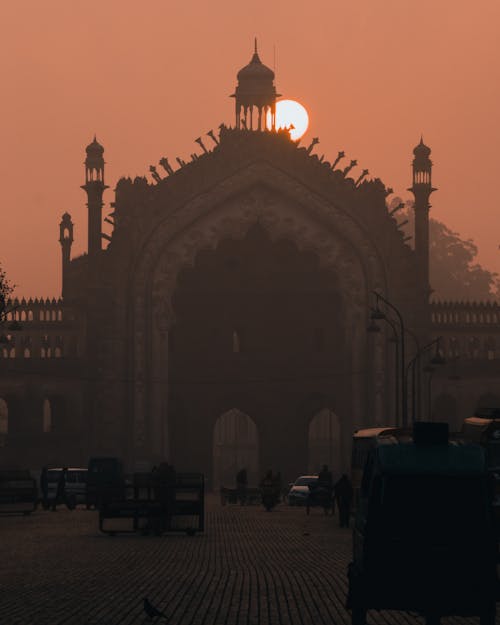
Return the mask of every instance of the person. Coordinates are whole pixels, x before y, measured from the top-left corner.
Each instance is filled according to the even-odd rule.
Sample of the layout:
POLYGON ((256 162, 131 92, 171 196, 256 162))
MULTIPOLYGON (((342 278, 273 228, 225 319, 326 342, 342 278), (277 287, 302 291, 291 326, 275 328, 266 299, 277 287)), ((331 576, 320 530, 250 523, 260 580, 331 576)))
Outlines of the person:
POLYGON ((237 496, 242 506, 246 503, 247 496, 248 478, 246 469, 244 467, 237 472, 236 480, 237 496))
POLYGON ((174 467, 167 462, 161 462, 153 475, 154 481, 154 493, 156 501, 161 505, 161 518, 150 519, 150 524, 155 533, 160 534, 170 528, 171 520, 175 498, 176 473, 174 467))
POLYGON ((260 485, 262 500, 262 502, 266 510, 269 511, 273 508, 276 502, 275 499, 275 486, 274 481, 273 474, 271 469, 269 469, 261 480, 260 485))
POLYGON ((54 499, 52 503, 52 511, 56 511, 58 503, 64 502, 65 498, 65 487, 66 481, 67 467, 64 467, 61 472, 58 479, 56 491, 54 499))
POLYGON ((347 475, 343 474, 339 480, 335 485, 334 490, 338 508, 340 527, 349 527, 350 512, 353 495, 353 489, 350 481, 347 475))
POLYGON ((318 490, 317 494, 323 502, 323 506, 326 514, 331 507, 333 509, 332 501, 333 487, 333 479, 331 471, 328 469, 328 465, 324 464, 321 471, 319 472, 317 486, 318 490))
POLYGON ((44 510, 47 510, 49 506, 48 497, 48 467, 44 466, 41 471, 40 480, 40 487, 42 495, 42 506, 44 510))

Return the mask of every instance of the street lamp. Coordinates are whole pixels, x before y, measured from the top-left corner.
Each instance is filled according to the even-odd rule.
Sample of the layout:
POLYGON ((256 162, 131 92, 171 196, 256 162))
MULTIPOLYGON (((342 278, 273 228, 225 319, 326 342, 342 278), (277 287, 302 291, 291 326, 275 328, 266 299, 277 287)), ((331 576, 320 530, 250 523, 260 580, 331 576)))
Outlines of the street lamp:
POLYGON ((416 389, 418 387, 418 396, 419 398, 421 393, 420 380, 420 376, 418 376, 418 385, 415 384, 415 370, 416 366, 419 362, 422 355, 435 345, 436 345, 436 351, 434 356, 424 368, 423 370, 431 374, 429 377, 429 384, 431 383, 434 366, 446 364, 446 360, 440 355, 439 346, 442 337, 438 337, 418 350, 415 356, 409 362, 406 369, 406 378, 411 370, 412 372, 412 422, 415 423, 416 389))
POLYGON ((368 326, 367 331, 372 332, 380 332, 380 327, 374 322, 377 320, 382 320, 389 324, 393 331, 393 336, 390 340, 395 344, 395 424, 399 424, 399 345, 399 337, 394 323, 379 309, 377 304, 377 308, 373 308, 370 316, 371 322, 370 326, 368 326))
POLYGON ((380 309, 379 305, 380 301, 384 302, 389 308, 395 312, 399 323, 400 329, 399 338, 401 345, 400 356, 401 368, 401 403, 402 425, 405 426, 408 424, 407 389, 405 366, 405 327, 402 315, 398 309, 388 300, 375 290, 373 293, 376 297, 376 311, 375 309, 376 318, 383 319, 387 318, 385 314, 380 309))

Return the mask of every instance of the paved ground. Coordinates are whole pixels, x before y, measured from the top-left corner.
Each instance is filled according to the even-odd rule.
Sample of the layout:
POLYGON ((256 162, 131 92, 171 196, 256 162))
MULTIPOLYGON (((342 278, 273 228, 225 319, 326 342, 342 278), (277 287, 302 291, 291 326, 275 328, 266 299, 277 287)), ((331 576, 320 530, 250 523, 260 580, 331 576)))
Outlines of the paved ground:
MULTIPOLYGON (((337 528, 337 517, 325 517, 316 509, 307 518, 304 510, 282 506, 268 514, 260 507, 220 506, 217 500, 208 498, 206 533, 198 536, 170 535, 162 537, 126 535, 106 536, 98 533, 96 512, 81 509, 71 512, 61 507, 57 512, 39 511, 30 517, 0 516, 0 625, 56 625, 60 624, 91 625, 138 625, 150 622, 143 613, 142 600, 145 595, 168 616, 154 622, 174 625, 279 625, 350 624, 350 615, 344 608, 347 564, 350 558, 351 531, 337 528)), ((402 613, 369 612, 368 623, 388 625, 421 623, 421 619, 402 613)), ((477 623, 477 619, 442 619, 446 625, 477 623)))

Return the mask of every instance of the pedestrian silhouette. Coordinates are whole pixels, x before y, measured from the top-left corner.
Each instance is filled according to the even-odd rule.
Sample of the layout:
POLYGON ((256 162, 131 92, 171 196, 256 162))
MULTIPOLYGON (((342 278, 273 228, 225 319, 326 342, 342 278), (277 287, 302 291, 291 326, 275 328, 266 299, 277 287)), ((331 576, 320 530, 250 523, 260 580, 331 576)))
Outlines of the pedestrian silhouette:
POLYGON ((237 495, 242 506, 245 502, 246 503, 248 482, 248 478, 246 469, 242 468, 236 475, 236 479, 237 495))
POLYGON ((52 511, 56 510, 58 503, 62 503, 65 499, 65 491, 66 475, 68 470, 67 467, 64 467, 61 472, 58 479, 56 491, 55 496, 52 503, 52 511))
POLYGON ((349 525, 350 512, 353 495, 353 489, 350 481, 346 474, 343 475, 335 485, 334 490, 339 512, 339 517, 340 527, 348 527, 349 525))
POLYGON ((147 597, 144 597, 143 601, 143 605, 144 611, 150 620, 153 620, 158 618, 162 618, 166 620, 167 618, 165 614, 159 610, 153 605, 151 603, 147 597))
POLYGON ((40 481, 40 487, 42 495, 42 503, 43 509, 47 510, 49 506, 48 497, 48 469, 45 465, 41 470, 40 481))

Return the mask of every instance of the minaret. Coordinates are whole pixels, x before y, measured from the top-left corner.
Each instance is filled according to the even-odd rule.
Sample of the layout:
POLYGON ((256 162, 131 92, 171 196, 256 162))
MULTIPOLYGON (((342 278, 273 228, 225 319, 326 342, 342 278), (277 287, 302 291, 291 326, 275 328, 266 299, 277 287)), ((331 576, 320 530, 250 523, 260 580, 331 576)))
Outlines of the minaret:
POLYGON ((423 143, 422 137, 420 143, 413 149, 414 157, 412 165, 413 171, 413 185, 408 190, 412 192, 415 198, 414 207, 414 223, 415 251, 417 258, 419 282, 422 287, 425 291, 427 300, 431 292, 429 274, 429 210, 431 206, 429 200, 431 193, 438 189, 432 188, 432 162, 430 159, 431 149, 423 143))
POLYGON ((85 184, 80 187, 86 191, 88 200, 87 204, 88 208, 88 251, 89 257, 95 256, 101 249, 101 242, 103 195, 104 190, 108 188, 104 181, 104 161, 103 156, 104 150, 103 146, 99 144, 94 136, 93 142, 87 146, 86 151, 87 154, 85 162, 85 184))
POLYGON ((259 57, 257 49, 257 41, 255 38, 255 47, 253 56, 249 64, 242 68, 237 75, 238 83, 234 93, 230 96, 235 98, 236 129, 261 130, 266 130, 266 118, 269 111, 271 115, 271 129, 275 130, 276 114, 276 99, 281 94, 277 94, 274 84, 275 73, 263 64, 259 57))
POLYGON ((73 241, 73 223, 70 214, 66 212, 63 214, 62 219, 59 225, 60 231, 60 236, 59 241, 61 245, 62 255, 62 296, 64 297, 67 291, 68 281, 68 269, 70 264, 71 248, 73 241))

